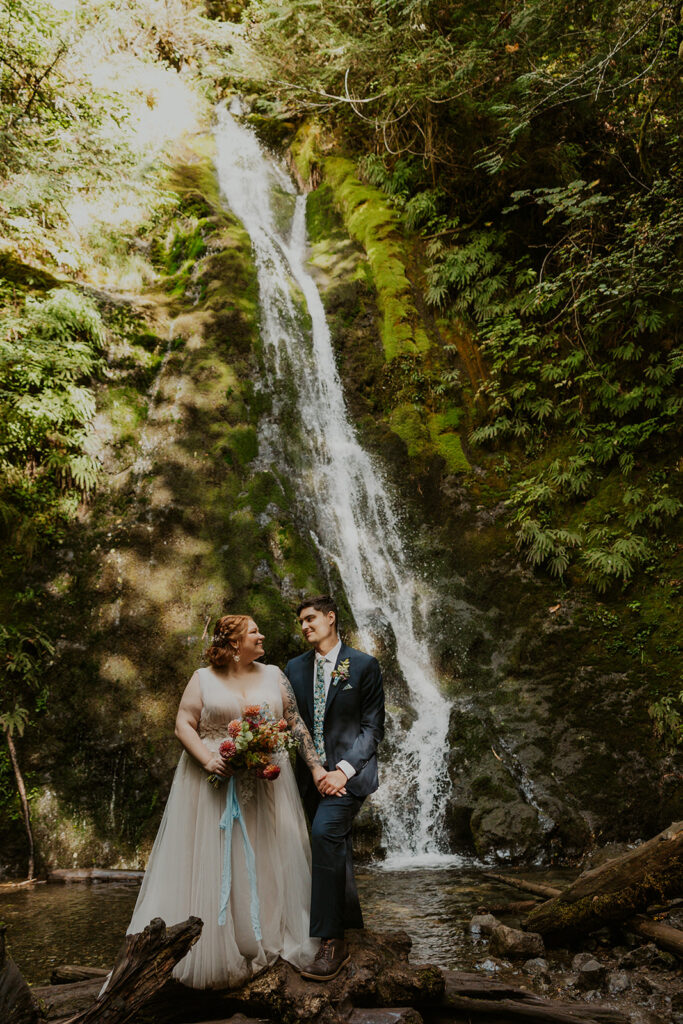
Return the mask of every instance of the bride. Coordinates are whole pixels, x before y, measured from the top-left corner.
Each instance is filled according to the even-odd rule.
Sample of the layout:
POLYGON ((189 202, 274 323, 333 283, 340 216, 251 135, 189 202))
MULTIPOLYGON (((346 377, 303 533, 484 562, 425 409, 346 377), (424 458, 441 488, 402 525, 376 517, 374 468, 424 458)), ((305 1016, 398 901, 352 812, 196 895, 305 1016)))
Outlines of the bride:
POLYGON ((231 720, 241 718, 246 705, 265 704, 276 719, 284 717, 298 742, 299 752, 317 780, 325 774, 312 740, 299 715, 291 685, 278 667, 256 663, 264 655, 263 636, 250 616, 228 614, 218 620, 207 656, 211 666, 198 669, 187 684, 178 709, 175 732, 184 748, 127 933, 139 932, 156 916, 170 925, 198 915, 204 922, 200 939, 172 972, 175 978, 193 988, 234 987, 281 956, 297 967, 311 960, 317 945, 308 938, 311 876, 309 839, 291 764, 286 754, 275 755, 282 772, 274 782, 260 779, 252 772, 237 772, 234 777, 242 823, 229 821, 230 835, 220 827, 226 806, 228 766, 218 752, 231 720), (225 872, 229 875, 229 899, 219 921, 221 898, 227 895, 225 872), (216 789, 207 782, 210 773, 227 780, 216 789), (241 832, 243 824, 254 856, 253 863, 241 832), (231 842, 227 865, 223 863, 226 840, 231 842))

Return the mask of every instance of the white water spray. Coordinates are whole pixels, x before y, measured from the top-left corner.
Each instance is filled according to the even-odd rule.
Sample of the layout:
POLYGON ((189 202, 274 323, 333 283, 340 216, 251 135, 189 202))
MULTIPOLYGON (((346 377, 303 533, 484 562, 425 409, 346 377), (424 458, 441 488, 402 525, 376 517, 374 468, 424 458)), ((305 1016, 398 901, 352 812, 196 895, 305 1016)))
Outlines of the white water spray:
POLYGON ((444 830, 445 805, 448 796, 447 745, 449 706, 440 691, 427 646, 419 639, 415 621, 426 599, 419 582, 407 566, 389 486, 378 466, 362 448, 348 417, 322 302, 314 281, 306 267, 305 196, 298 196, 286 171, 262 150, 253 132, 239 124, 227 111, 221 111, 216 135, 218 176, 224 197, 251 237, 260 293, 262 335, 274 382, 284 380, 295 388, 300 420, 297 450, 283 452, 295 475, 297 491, 312 514, 316 542, 322 554, 336 566, 359 630, 361 645, 371 651, 373 640, 364 624, 379 611, 392 627, 396 640, 398 662, 408 685, 417 718, 404 735, 396 725, 394 739, 398 746, 392 762, 381 767, 381 786, 373 801, 382 819, 388 866, 452 863, 444 830), (290 231, 282 231, 273 209, 273 195, 295 207, 290 231), (301 305, 311 318, 310 328, 304 326, 301 305))

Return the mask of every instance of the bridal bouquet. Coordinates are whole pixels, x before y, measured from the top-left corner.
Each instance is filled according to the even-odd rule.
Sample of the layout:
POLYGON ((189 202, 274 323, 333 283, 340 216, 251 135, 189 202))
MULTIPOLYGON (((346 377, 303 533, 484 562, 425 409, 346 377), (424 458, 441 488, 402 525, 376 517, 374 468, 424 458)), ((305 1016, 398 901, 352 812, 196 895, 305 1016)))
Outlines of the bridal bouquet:
MULTIPOLYGON (((247 770, 255 772, 257 777, 272 781, 280 775, 280 767, 271 761, 272 754, 281 751, 289 751, 296 746, 296 741, 289 730, 285 719, 275 720, 267 706, 251 705, 244 708, 244 718, 232 720, 228 725, 228 738, 220 744, 219 753, 228 763, 231 771, 247 770)), ((212 774, 207 778, 210 784, 217 788, 225 779, 218 775, 212 774)))

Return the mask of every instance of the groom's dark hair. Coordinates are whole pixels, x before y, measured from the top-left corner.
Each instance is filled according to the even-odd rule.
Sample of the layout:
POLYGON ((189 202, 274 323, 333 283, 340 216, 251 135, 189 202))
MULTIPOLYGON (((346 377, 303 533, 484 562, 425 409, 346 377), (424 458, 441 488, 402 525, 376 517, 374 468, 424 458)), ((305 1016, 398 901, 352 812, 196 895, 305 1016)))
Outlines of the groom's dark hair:
POLYGON ((325 614, 330 612, 334 612, 335 618, 335 627, 338 632, 339 624, 339 615, 337 603, 330 595, 323 595, 304 600, 298 604, 296 612, 298 618, 303 609, 311 607, 325 614))

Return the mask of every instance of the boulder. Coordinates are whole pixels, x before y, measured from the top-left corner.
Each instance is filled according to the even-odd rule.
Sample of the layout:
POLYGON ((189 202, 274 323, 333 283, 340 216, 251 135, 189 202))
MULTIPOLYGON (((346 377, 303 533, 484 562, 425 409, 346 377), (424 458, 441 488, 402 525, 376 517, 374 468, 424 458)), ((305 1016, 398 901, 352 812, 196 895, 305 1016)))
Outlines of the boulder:
POLYGON ((490 950, 493 955, 505 959, 519 959, 524 960, 541 956, 545 950, 543 940, 539 934, 532 932, 525 932, 501 924, 494 929, 491 935, 490 950))

